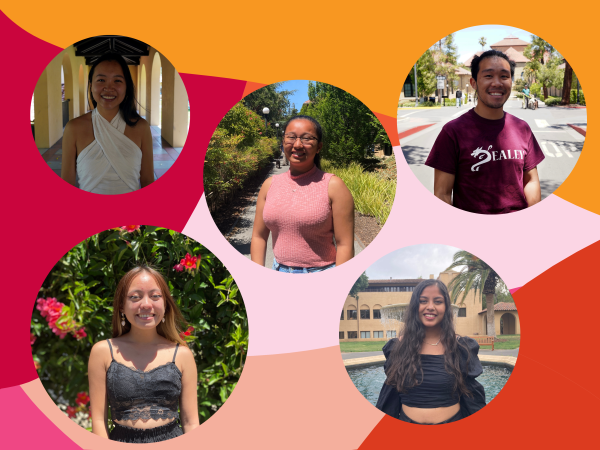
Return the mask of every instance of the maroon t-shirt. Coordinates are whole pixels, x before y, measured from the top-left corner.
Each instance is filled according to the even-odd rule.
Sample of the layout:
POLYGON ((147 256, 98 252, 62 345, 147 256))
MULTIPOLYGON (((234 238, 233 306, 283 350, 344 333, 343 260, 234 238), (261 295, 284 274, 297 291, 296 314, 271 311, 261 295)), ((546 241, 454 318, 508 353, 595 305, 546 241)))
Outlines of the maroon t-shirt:
POLYGON ((545 157, 528 124, 505 111, 503 119, 491 120, 481 117, 472 109, 460 117, 447 123, 442 129, 424 165, 455 175, 453 191, 453 206, 471 212, 482 214, 501 214, 521 210, 528 207, 523 188, 523 173, 537 166, 545 157))

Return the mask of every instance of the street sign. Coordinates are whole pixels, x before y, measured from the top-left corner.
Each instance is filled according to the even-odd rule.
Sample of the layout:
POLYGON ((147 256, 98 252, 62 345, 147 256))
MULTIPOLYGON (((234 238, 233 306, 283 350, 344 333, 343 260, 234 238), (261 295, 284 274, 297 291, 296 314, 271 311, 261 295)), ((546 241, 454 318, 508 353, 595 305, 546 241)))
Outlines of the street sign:
POLYGON ((438 79, 437 82, 437 89, 444 89, 445 85, 445 80, 443 79, 438 79))
POLYGON ((446 76, 443 76, 440 75, 436 76, 436 79, 439 80, 445 80, 446 78, 446 76))

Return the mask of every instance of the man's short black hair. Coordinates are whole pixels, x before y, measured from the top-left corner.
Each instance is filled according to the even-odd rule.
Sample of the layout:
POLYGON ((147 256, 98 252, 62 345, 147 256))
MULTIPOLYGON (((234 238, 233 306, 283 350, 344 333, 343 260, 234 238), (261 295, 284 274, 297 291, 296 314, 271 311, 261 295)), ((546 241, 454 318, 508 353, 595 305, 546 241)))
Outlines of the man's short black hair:
POLYGON ((514 79, 514 73, 516 65, 514 61, 510 60, 508 56, 503 52, 496 50, 491 49, 483 53, 479 56, 476 55, 473 59, 471 63, 471 70, 472 78, 477 82, 477 74, 478 76, 480 62, 485 58, 496 57, 504 59, 508 62, 510 67, 511 79, 515 80, 514 79))

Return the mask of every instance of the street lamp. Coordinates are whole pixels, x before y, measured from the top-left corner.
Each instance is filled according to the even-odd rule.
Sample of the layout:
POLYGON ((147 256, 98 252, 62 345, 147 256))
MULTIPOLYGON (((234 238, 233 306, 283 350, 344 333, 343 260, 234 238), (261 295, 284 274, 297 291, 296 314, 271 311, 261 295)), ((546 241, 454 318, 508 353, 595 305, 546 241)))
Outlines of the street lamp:
POLYGON ((268 115, 270 111, 268 107, 264 107, 262 111, 265 117, 265 128, 267 128, 267 115, 268 115))
POLYGON ((468 90, 469 86, 469 84, 468 83, 465 85, 466 89, 467 99, 467 104, 469 100, 468 90))

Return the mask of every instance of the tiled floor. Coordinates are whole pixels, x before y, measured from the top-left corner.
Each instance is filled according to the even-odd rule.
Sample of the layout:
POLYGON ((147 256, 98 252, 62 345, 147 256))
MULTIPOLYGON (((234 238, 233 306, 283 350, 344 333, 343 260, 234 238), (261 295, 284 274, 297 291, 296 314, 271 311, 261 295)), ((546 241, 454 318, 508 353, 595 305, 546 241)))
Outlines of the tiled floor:
MULTIPOLYGON (((161 137, 161 131, 159 127, 155 126, 151 126, 154 159, 154 170, 155 180, 164 175, 177 159, 183 148, 176 148, 170 147, 168 143, 161 137)), ((61 172, 62 158, 62 138, 49 149, 39 149, 40 153, 51 169, 60 176, 61 172)))

